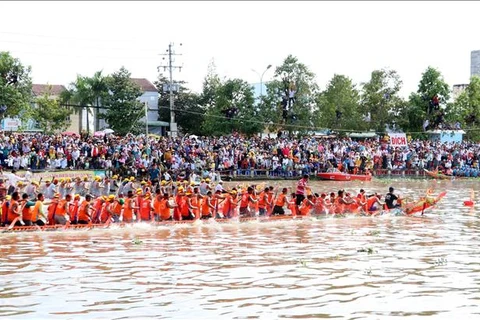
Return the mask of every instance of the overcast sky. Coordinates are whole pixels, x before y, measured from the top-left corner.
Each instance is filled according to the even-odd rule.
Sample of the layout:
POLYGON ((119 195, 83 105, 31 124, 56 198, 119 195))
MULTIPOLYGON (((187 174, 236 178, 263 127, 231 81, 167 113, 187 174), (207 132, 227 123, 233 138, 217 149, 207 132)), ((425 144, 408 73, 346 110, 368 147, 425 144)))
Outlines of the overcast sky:
MULTIPOLYGON (((95 71, 103 69, 106 74, 117 70, 123 65, 136 77, 147 78, 153 82, 158 77, 157 69, 170 42, 174 42, 177 53, 182 53, 175 63, 184 66, 181 72, 175 71, 173 78, 188 81, 193 91, 200 91, 209 62, 213 58, 220 76, 241 78, 251 83, 259 83, 259 77, 252 69, 262 72, 268 64, 279 65, 288 54, 294 54, 316 74, 318 83, 322 90, 335 73, 347 75, 357 83, 368 81, 372 70, 387 67, 398 71, 404 83, 403 95, 416 90, 422 72, 430 65, 440 70, 449 84, 467 83, 470 75, 470 51, 480 49, 479 24, 480 2, 447 2, 298 2, 258 2, 132 2, 5 2, 1 1, 0 8, 2 13, 0 33, 0 50, 9 51, 26 65, 31 65, 34 83, 67 84, 73 81, 77 74, 91 76, 95 71)), ((273 68, 265 73, 264 82, 268 81, 273 74, 273 68)))

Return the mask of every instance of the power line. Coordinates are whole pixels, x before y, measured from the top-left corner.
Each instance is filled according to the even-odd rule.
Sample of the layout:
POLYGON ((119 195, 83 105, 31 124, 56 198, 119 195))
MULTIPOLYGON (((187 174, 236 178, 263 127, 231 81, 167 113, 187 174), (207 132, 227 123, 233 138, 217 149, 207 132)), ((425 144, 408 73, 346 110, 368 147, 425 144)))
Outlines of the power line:
MULTIPOLYGON (((173 111, 180 112, 188 114, 196 115, 200 115, 204 117, 215 118, 215 119, 232 121, 252 123, 260 124, 266 126, 274 126, 286 128, 301 129, 305 129, 313 131, 318 130, 328 130, 336 132, 352 133, 359 132, 359 130, 341 129, 330 128, 326 128, 315 126, 310 126, 294 124, 282 123, 272 123, 258 120, 250 119, 231 119, 225 116, 218 115, 214 115, 210 114, 208 115, 204 112, 197 112, 188 110, 180 109, 173 108, 173 111)), ((97 107, 95 106, 89 106, 66 104, 60 104, 63 106, 79 108, 86 108, 97 107)), ((158 109, 152 108, 146 109, 149 111, 159 111, 159 109, 166 109, 171 110, 170 107, 164 106, 159 106, 158 109)), ((464 131, 480 131, 480 128, 473 128, 471 129, 461 129, 464 131)), ((404 133, 408 134, 423 134, 426 132, 418 132, 413 131, 404 133)), ((107 110, 111 107, 100 106, 97 108, 107 110)), ((377 134, 382 134, 385 132, 374 132, 377 134)))
MULTIPOLYGON (((21 44, 31 46, 53 47, 65 47, 65 45, 56 43, 40 43, 28 42, 13 40, 0 40, 0 43, 8 43, 21 44)), ((79 45, 72 45, 70 42, 68 50, 72 50, 70 46, 78 47, 82 49, 90 49, 99 51, 114 50, 127 50, 132 48, 132 46, 124 47, 108 47, 102 46, 104 47, 98 46, 86 46, 81 44, 79 45)), ((142 51, 156 51, 153 49, 142 49, 142 51)))
POLYGON ((131 39, 119 39, 103 38, 99 39, 87 38, 79 38, 68 36, 43 35, 37 34, 22 33, 16 32, 10 32, 0 31, 0 34, 6 34, 20 36, 36 37, 41 38, 46 38, 61 39, 79 41, 87 41, 108 42, 144 42, 139 40, 133 38, 131 39))
POLYGON ((93 56, 69 54, 50 53, 44 52, 31 52, 19 50, 9 50, 10 52, 36 55, 51 56, 68 57, 85 58, 89 58, 110 59, 158 59, 154 56, 148 56, 138 57, 140 56, 135 57, 131 56, 132 57, 107 56, 93 56))

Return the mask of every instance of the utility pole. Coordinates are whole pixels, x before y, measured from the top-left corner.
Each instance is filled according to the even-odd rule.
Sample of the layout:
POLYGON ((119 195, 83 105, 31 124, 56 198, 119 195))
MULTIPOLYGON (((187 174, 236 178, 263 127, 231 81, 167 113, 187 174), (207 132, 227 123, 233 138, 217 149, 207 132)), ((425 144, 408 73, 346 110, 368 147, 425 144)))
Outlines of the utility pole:
MULTIPOLYGON (((164 56, 168 56, 168 65, 163 66, 165 72, 168 67, 169 73, 169 83, 168 87, 170 102, 170 133, 171 137, 177 137, 177 123, 175 122, 174 101, 174 94, 173 73, 173 69, 177 68, 181 71, 182 66, 177 66, 173 65, 174 61, 174 56, 179 56, 182 54, 176 54, 172 49, 174 45, 173 43, 170 43, 168 49, 166 50, 167 54, 161 54, 164 56)), ((176 91, 178 92, 178 88, 175 86, 176 91)), ((182 43, 179 44, 182 46, 182 43)), ((165 57, 162 59, 165 60, 165 57)), ((165 85, 164 90, 165 92, 165 85)))

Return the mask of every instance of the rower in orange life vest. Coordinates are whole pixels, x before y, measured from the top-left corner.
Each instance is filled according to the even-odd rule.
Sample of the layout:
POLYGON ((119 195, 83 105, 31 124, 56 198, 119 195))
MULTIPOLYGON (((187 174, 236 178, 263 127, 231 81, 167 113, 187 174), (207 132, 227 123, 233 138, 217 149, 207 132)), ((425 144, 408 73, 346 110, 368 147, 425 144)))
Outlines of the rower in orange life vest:
POLYGON ((323 193, 319 196, 316 192, 315 194, 315 205, 313 210, 313 214, 317 215, 320 214, 324 214, 327 212, 326 203, 326 195, 327 194, 323 193))
POLYGON ((201 210, 203 199, 204 198, 200 193, 199 187, 198 186, 194 186, 193 189, 193 195, 192 199, 194 203, 194 204, 198 209, 194 212, 195 214, 195 218, 198 219, 202 217, 201 210))
POLYGON ((339 190, 335 199, 334 206, 334 213, 338 214, 342 214, 346 213, 348 208, 347 206, 354 203, 354 201, 350 199, 349 200, 345 199, 344 198, 344 192, 343 190, 339 190))
POLYGON ((259 194, 258 199, 258 208, 259 216, 265 216, 267 213, 268 198, 268 194, 270 189, 267 187, 259 194))
POLYGON ((147 192, 141 202, 141 207, 139 211, 140 215, 140 221, 151 221, 152 219, 152 212, 153 206, 152 208, 151 193, 147 192))
POLYGON ((197 196, 195 195, 191 192, 187 191, 186 194, 187 197, 186 200, 188 211, 188 215, 183 215, 182 213, 182 220, 191 220, 198 219, 200 216, 200 209, 197 196))
POLYGON ((214 208, 215 206, 214 212, 215 218, 220 219, 226 218, 225 212, 229 213, 228 212, 228 210, 230 206, 230 198, 231 198, 230 194, 226 193, 222 195, 222 191, 217 189, 212 197, 213 199, 214 208))
POLYGON ((124 202, 123 198, 116 199, 113 195, 113 199, 110 203, 111 197, 110 195, 109 198, 109 202, 107 210, 113 220, 114 224, 120 222, 120 218, 124 202))
POLYGON ((245 217, 251 217, 255 216, 255 212, 249 208, 249 203, 256 203, 257 201, 258 200, 254 199, 253 193, 254 189, 252 187, 248 187, 247 189, 247 193, 243 194, 241 199, 239 212, 240 216, 245 217))
POLYGON ((24 193, 22 196, 21 204, 22 208, 22 219, 25 224, 25 226, 33 226, 33 225, 36 220, 34 220, 33 215, 33 207, 35 204, 35 202, 29 201, 28 198, 28 194, 24 193))
MULTIPOLYGON (((176 193, 175 198, 175 202, 177 205, 174 209, 173 220, 178 221, 182 220, 182 209, 184 212, 184 206, 186 206, 186 203, 184 197, 184 188, 181 186, 179 186, 176 193)), ((188 216, 188 211, 187 214, 188 216)))
POLYGON ((173 203, 173 198, 169 197, 168 193, 165 193, 162 199, 160 199, 158 208, 159 216, 159 221, 166 221, 173 220, 173 217, 171 213, 171 209, 173 209, 177 208, 177 204, 171 204, 172 201, 173 203))
POLYGON ((105 223, 110 220, 111 222, 112 215, 110 210, 110 206, 113 202, 116 196, 112 195, 107 196, 109 197, 103 196, 102 195, 101 200, 102 204, 100 209, 100 213, 98 217, 98 223, 105 223))
POLYGON ((65 225, 69 218, 70 217, 69 204, 72 198, 70 194, 67 194, 65 198, 66 199, 63 199, 59 200, 56 210, 54 214, 54 218, 55 224, 65 225))
POLYGON ((47 206, 48 216, 48 224, 50 225, 54 225, 55 223, 55 216, 56 212, 60 199, 60 194, 58 193, 54 193, 53 197, 48 207, 47 206))
POLYGON ((122 216, 122 221, 126 223, 132 223, 133 221, 133 211, 135 207, 133 191, 129 190, 127 194, 127 198, 125 200, 122 216))
POLYGON ((345 193, 344 199, 345 201, 351 203, 345 206, 346 213, 357 213, 360 208, 358 203, 357 202, 357 197, 353 198, 349 192, 345 193))
POLYGON ((306 216, 310 214, 315 205, 314 195, 309 194, 302 202, 299 208, 299 214, 303 216, 306 216))
MULTIPOLYGON (((22 212, 21 207, 19 203, 20 197, 18 193, 19 192, 13 192, 11 196, 11 199, 9 203, 7 217, 7 225, 11 224, 17 217, 21 218, 22 212)), ((22 226, 22 223, 18 220, 15 224, 15 226, 22 226)))
POLYGON ((296 204, 296 193, 294 192, 290 194, 290 200, 287 202, 288 204, 287 208, 290 210, 292 216, 295 216, 299 214, 298 208, 296 204))
POLYGON ((224 218, 229 218, 227 219, 233 218, 237 216, 237 212, 238 200, 239 200, 238 195, 236 190, 231 190, 229 193, 224 195, 225 198, 224 203, 222 209, 224 218))
POLYGON ((78 216, 78 209, 80 205, 80 194, 75 194, 73 198, 73 200, 70 204, 70 210, 69 208, 70 216, 70 223, 73 224, 77 224, 78 216))
POLYGON ((381 211, 385 204, 380 201, 381 200, 381 196, 379 194, 375 193, 375 194, 367 198, 366 204, 364 208, 365 212, 368 214, 373 214, 381 211))
POLYGON ((136 191, 136 197, 134 201, 135 206, 134 209, 134 214, 136 218, 136 221, 140 221, 140 213, 139 211, 142 205, 143 197, 143 191, 141 188, 137 188, 136 191))
POLYGON ((182 193, 184 192, 180 193, 178 205, 180 210, 181 217, 180 215, 180 220, 193 220, 194 216, 189 205, 188 197, 190 197, 193 195, 189 192, 182 193))
POLYGON ((95 199, 93 206, 95 210, 94 214, 92 218, 92 222, 95 223, 100 223, 101 221, 100 216, 101 218, 102 210, 106 201, 107 197, 103 196, 100 196, 95 199))
POLYGON ((276 197, 274 205, 272 215, 285 215, 285 213, 284 206, 288 203, 287 198, 287 194, 288 190, 287 188, 283 188, 281 194, 276 197))
POLYGON ((92 197, 89 193, 85 196, 85 200, 82 201, 78 210, 78 218, 77 223, 80 224, 89 224, 91 221, 91 211, 93 211, 93 207, 91 204, 92 197))
POLYGON ((247 206, 248 208, 249 213, 250 211, 251 216, 256 216, 258 213, 258 202, 259 198, 257 194, 257 191, 255 186, 252 186, 253 190, 252 194, 250 196, 253 201, 249 201, 247 206))
POLYGON ((209 219, 214 217, 213 215, 214 209, 215 211, 214 200, 215 200, 212 196, 212 192, 208 190, 206 194, 203 198, 202 202, 201 219, 209 219))
POLYGON ((360 189, 360 191, 358 195, 357 196, 357 202, 360 207, 364 208, 366 204, 367 198, 364 189, 360 189))
POLYGON ((267 189, 269 189, 267 193, 267 200, 266 205, 267 215, 271 215, 273 211, 275 194, 274 195, 274 190, 273 186, 271 186, 267 189))

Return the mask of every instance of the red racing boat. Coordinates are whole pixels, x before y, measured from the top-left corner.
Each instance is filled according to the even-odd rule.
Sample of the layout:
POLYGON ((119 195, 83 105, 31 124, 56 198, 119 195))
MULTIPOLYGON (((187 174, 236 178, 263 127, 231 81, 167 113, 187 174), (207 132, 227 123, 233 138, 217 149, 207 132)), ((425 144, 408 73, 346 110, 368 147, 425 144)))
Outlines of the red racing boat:
POLYGON ((361 174, 350 174, 342 172, 341 172, 337 169, 330 169, 325 172, 317 173, 317 177, 321 178, 323 180, 344 181, 355 181, 353 180, 362 181, 371 181, 372 177, 370 174, 365 175, 361 174))

